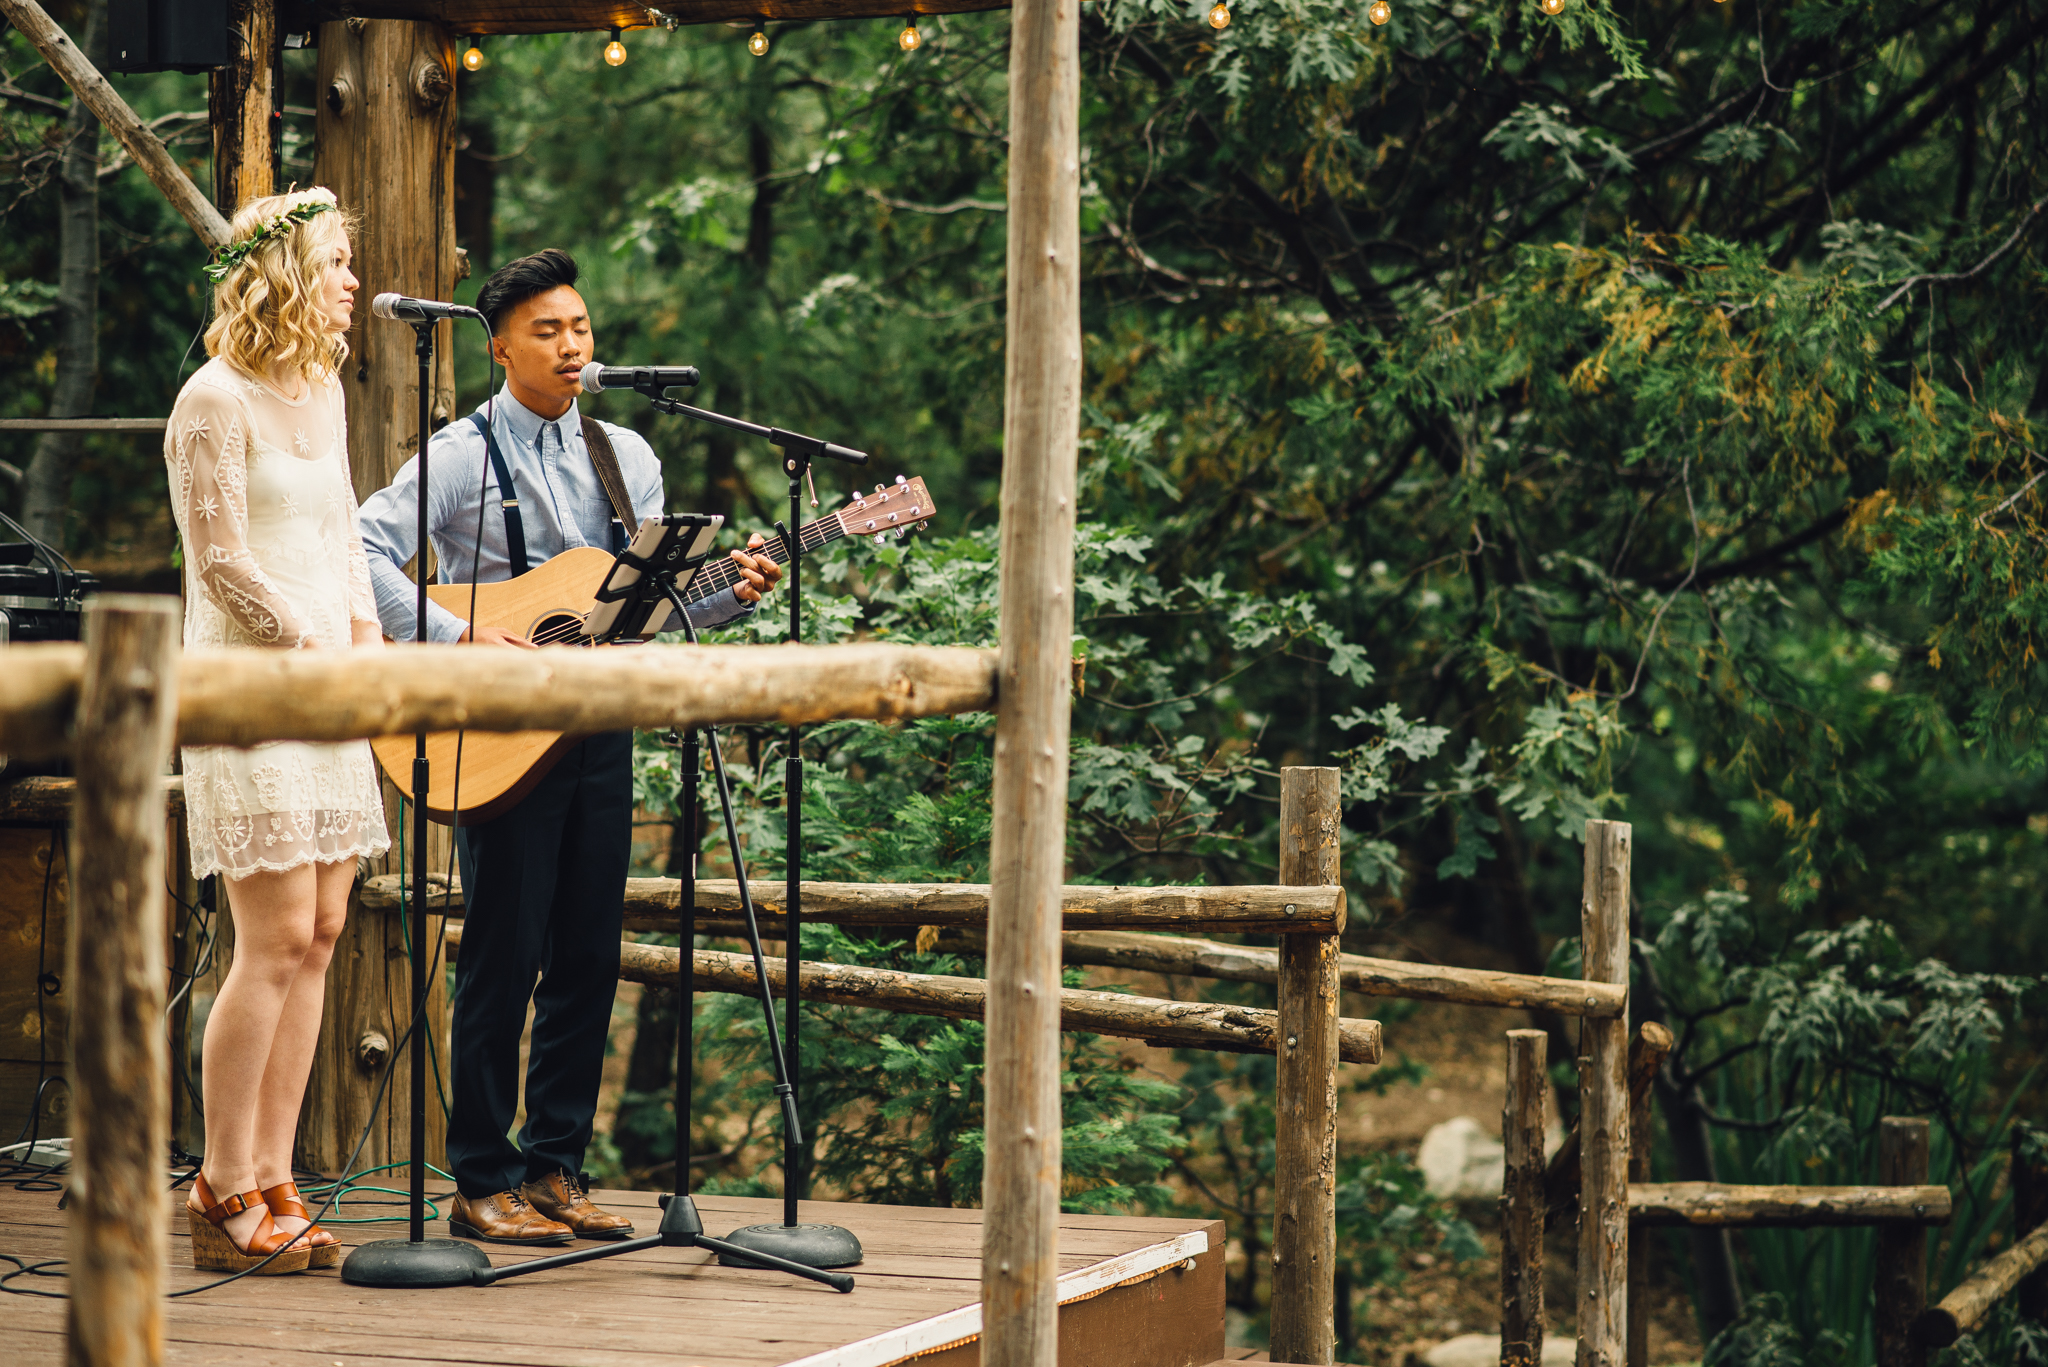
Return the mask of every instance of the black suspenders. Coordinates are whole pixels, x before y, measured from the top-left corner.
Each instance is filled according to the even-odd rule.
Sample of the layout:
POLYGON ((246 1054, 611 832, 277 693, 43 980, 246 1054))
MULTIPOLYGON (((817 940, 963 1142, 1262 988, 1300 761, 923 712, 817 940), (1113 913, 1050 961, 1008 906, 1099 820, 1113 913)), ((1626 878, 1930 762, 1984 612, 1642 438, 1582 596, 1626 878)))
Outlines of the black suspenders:
POLYGON ((498 485, 506 532, 511 573, 514 578, 528 573, 529 567, 517 492, 491 427, 481 413, 471 413, 469 419, 483 436, 498 485))

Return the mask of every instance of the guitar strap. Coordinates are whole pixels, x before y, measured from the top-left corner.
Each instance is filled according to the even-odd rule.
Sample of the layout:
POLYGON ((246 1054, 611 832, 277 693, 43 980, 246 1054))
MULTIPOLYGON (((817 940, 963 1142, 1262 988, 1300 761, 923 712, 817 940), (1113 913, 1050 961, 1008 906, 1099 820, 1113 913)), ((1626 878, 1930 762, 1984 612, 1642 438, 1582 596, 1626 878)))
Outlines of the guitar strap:
POLYGON ((517 491, 492 429, 483 414, 473 412, 468 417, 484 438, 501 497, 511 573, 514 578, 527 573, 529 566, 517 491))
POLYGON ((581 417, 581 427, 592 463, 604 488, 615 515, 612 525, 613 553, 617 554, 626 548, 630 534, 637 526, 633 506, 627 492, 621 468, 612 444, 598 421, 586 415, 581 417))

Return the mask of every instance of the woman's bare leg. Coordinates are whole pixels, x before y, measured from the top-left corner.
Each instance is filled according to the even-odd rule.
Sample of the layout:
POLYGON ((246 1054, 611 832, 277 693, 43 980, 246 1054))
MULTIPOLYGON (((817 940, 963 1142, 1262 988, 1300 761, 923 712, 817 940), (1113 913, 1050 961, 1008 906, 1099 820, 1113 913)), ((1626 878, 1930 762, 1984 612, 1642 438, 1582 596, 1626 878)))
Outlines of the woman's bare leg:
MULTIPOLYGON (((304 865, 286 872, 258 871, 238 880, 223 879, 236 935, 232 965, 208 1016, 202 1056, 202 1096, 205 1109, 206 1151, 202 1168, 208 1185, 218 1200, 256 1188, 257 1123, 268 1063, 288 998, 313 941, 317 917, 317 878, 314 866, 304 865)), ((244 1246, 262 1220, 261 1208, 231 1218, 226 1230, 244 1246)))
MULTIPOLYGON (((285 1002, 270 1051, 254 1121, 255 1185, 265 1189, 291 1180, 291 1157, 304 1095, 322 1019, 326 975, 337 940, 345 922, 348 901, 356 873, 356 861, 352 858, 336 863, 316 864, 317 908, 310 941, 285 1002)), ((291 1217, 275 1217, 278 1226, 296 1234, 308 1222, 291 1217)))

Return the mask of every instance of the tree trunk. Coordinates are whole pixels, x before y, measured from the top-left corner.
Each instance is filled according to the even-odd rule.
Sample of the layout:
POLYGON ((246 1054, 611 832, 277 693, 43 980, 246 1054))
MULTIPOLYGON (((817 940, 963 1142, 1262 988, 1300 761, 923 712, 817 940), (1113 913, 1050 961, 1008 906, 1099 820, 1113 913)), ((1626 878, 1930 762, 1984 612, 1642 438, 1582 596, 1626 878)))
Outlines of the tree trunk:
MULTIPOLYGON (((75 96, 65 122, 65 150, 59 166, 60 258, 56 376, 49 413, 53 418, 91 415, 97 377, 97 311, 99 266, 98 171, 99 120, 83 100, 75 96)), ((28 532, 60 550, 65 546, 71 484, 82 442, 80 433, 52 433, 39 436, 26 476, 22 520, 28 532)), ((105 0, 90 0, 80 46, 91 62, 103 65, 105 0)))

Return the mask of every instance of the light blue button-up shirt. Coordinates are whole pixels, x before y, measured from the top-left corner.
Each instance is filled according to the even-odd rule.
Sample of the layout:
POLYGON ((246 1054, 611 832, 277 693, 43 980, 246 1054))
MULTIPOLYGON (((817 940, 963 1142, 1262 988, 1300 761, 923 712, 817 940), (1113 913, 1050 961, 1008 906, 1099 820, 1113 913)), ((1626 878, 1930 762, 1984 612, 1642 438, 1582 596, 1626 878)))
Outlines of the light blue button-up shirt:
MULTIPOLYGON (((482 434, 466 416, 433 435, 429 445, 428 527, 441 583, 470 583, 473 562, 476 582, 499 582, 512 576, 502 499, 518 497, 529 569, 575 546, 611 549, 610 526, 614 513, 588 452, 575 405, 558 419, 545 420, 512 397, 507 387, 496 394, 493 430, 515 487, 512 494, 501 494, 482 434)), ((398 642, 414 639, 416 587, 403 570, 417 551, 418 457, 401 467, 390 484, 362 504, 358 518, 379 614, 385 633, 398 642)), ((634 431, 605 423, 637 520, 663 514, 664 488, 660 463, 648 443, 634 431)), ((754 610, 730 588, 692 607, 691 619, 700 630, 722 624, 754 610)), ((437 642, 458 642, 469 623, 429 601, 427 638, 437 642)))

